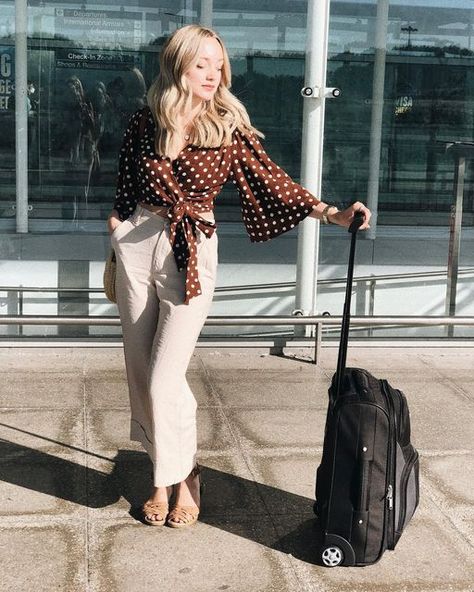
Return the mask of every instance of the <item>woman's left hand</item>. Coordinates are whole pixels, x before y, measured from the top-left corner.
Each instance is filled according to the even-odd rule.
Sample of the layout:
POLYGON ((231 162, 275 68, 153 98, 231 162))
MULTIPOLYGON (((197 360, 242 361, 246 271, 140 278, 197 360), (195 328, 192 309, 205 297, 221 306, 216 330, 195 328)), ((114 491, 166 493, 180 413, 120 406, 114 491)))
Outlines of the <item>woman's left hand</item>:
POLYGON ((362 212, 364 216, 364 220, 362 224, 359 229, 364 230, 370 228, 369 221, 370 223, 371 214, 370 210, 361 202, 356 202, 344 210, 331 214, 329 213, 328 219, 333 223, 348 228, 352 222, 354 218, 356 212, 362 212))

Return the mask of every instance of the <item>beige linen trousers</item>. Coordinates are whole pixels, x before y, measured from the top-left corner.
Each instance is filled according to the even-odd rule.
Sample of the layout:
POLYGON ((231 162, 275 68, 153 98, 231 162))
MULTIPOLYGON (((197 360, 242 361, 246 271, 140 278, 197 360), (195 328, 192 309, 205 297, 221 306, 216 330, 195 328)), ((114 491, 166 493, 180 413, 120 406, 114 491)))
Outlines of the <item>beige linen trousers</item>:
POLYGON ((198 272, 203 292, 184 305, 185 270, 178 271, 171 247, 168 220, 137 205, 134 214, 115 229, 110 238, 117 260, 116 294, 123 334, 124 352, 131 409, 130 439, 141 442, 153 462, 153 477, 155 487, 167 486, 184 480, 195 465, 197 448, 196 425, 196 401, 186 379, 186 371, 198 338, 211 306, 216 280, 218 240, 216 231, 209 239, 197 228, 198 272))

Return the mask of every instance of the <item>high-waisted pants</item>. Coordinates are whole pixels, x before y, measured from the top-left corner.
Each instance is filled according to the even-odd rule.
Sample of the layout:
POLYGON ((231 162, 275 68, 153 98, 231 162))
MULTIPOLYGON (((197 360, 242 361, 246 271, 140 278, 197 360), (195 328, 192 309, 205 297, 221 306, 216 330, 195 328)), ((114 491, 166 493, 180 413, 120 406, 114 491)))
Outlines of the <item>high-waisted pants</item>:
POLYGON ((184 480, 195 465, 197 448, 196 425, 196 401, 186 379, 186 371, 198 338, 211 306, 216 278, 218 240, 216 232, 209 238, 196 228, 198 272, 202 294, 190 299, 189 304, 184 304, 185 270, 178 271, 169 239, 169 220, 138 205, 133 215, 118 226, 111 235, 111 243, 116 253, 117 265, 116 287, 117 301, 122 327, 125 361, 129 390, 131 414, 130 439, 141 442, 153 462, 153 480, 156 487, 167 486, 184 480))

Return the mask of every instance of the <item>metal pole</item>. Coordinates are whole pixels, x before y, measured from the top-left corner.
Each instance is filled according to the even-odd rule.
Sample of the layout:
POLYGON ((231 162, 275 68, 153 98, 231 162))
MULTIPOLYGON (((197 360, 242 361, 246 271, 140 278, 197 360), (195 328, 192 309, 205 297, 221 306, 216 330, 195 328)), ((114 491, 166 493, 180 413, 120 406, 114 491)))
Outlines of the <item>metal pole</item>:
POLYGON ((213 0, 201 0, 200 11, 200 24, 207 27, 212 27, 213 0))
POLYGON ((314 360, 314 364, 318 365, 320 360, 322 340, 323 324, 324 323, 317 322, 315 328, 315 341, 314 360))
POLYGON ((28 117, 27 94, 27 0, 16 0, 15 5, 15 123, 16 145, 16 233, 28 233, 28 117))
MULTIPOLYGON (((19 301, 18 313, 20 317, 23 316, 24 308, 24 292, 23 290, 18 294, 20 294, 19 301)), ((20 325, 19 328, 18 333, 20 336, 23 335, 23 325, 20 325)))
MULTIPOLYGON (((451 207, 450 232, 450 236, 448 258, 447 281, 446 306, 446 316, 455 316, 456 308, 456 300, 459 258, 461 238, 463 206, 464 178, 465 174, 466 160, 465 156, 458 153, 456 160, 454 191, 455 202, 451 207)), ((453 336, 454 327, 451 325, 447 327, 447 334, 449 338, 453 336)))
MULTIPOLYGON (((301 183, 319 199, 321 191, 325 99, 323 91, 319 97, 304 100, 303 109, 301 183)), ((295 308, 302 311, 303 315, 312 314, 316 309, 316 289, 319 254, 319 222, 313 218, 306 218, 299 227, 297 253, 296 285, 295 308)), ((305 87, 325 89, 330 4, 330 0, 309 0, 308 4, 305 64, 305 87)), ((311 327, 295 327, 295 335, 309 334, 311 327)))
POLYGON ((372 92, 372 105, 369 156, 369 166, 367 196, 367 205, 371 211, 372 215, 370 227, 367 231, 367 237, 374 240, 376 235, 378 208, 379 183, 382 129, 386 52, 387 31, 389 7, 389 0, 378 0, 377 7, 375 40, 373 81, 372 92))
MULTIPOLYGON (((374 316, 375 301, 376 279, 371 279, 369 285, 369 293, 370 297, 369 304, 369 316, 374 316)), ((368 334, 369 338, 373 336, 373 330, 374 329, 370 328, 368 334)))
POLYGON ((182 19, 181 24, 182 27, 185 24, 192 24, 193 20, 193 0, 185 0, 185 12, 182 19))

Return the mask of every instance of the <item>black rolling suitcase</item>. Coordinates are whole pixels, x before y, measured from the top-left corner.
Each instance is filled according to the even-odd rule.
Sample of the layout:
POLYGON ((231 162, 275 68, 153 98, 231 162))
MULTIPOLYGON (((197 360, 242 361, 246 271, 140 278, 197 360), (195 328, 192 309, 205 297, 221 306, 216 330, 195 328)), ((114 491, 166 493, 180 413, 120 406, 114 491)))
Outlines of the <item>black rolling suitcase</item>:
POLYGON ((357 231, 363 220, 358 216, 349 229, 352 234, 345 302, 337 369, 329 389, 329 400, 322 458, 316 477, 316 500, 314 507, 322 533, 321 560, 325 566, 366 566, 378 561, 386 549, 394 549, 404 529, 415 512, 419 499, 419 473, 418 454, 410 441, 410 420, 407 402, 403 393, 382 379, 377 379, 364 369, 345 367, 350 318, 350 305, 357 231))

